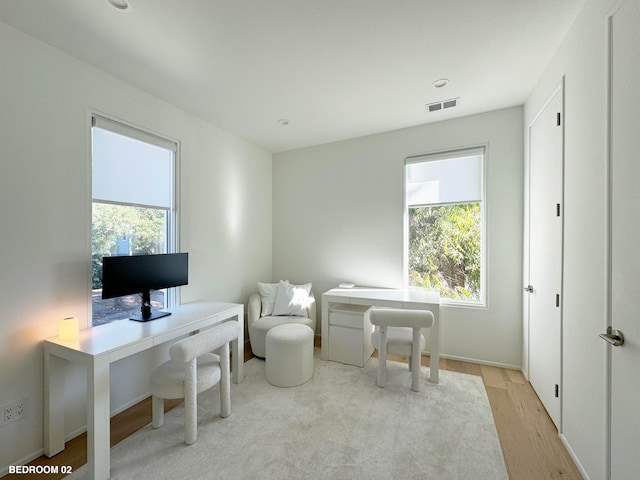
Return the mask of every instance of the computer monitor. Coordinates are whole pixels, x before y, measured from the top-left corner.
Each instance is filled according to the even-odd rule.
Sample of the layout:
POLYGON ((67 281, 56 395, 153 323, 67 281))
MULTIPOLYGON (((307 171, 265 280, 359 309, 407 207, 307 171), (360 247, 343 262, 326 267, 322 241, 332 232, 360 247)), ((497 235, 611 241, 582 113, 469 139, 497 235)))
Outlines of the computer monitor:
POLYGON ((151 291, 184 285, 188 285, 188 253, 174 253, 172 254, 158 254, 103 257, 102 290, 102 298, 105 299, 135 294, 140 294, 142 298, 141 315, 129 318, 136 321, 147 321, 169 315, 171 312, 161 311, 151 312, 151 291))

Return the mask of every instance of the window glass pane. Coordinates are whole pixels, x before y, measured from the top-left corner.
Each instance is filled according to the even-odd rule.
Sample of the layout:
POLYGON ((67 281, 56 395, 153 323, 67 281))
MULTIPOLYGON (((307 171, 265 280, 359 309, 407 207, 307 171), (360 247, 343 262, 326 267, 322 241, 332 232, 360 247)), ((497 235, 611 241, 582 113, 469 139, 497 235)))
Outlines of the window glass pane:
MULTIPOLYGON (((123 319, 140 312, 140 298, 136 295, 103 300, 101 296, 102 280, 102 257, 107 256, 118 255, 167 253, 167 211, 162 209, 106 204, 94 202, 92 216, 92 292, 93 324, 97 325, 118 319, 123 319)), ((165 307, 165 291, 153 291, 152 296, 153 309, 165 307)))
POLYGON ((409 286, 415 287, 439 289, 441 297, 450 299, 480 301, 481 255, 481 209, 480 202, 432 207, 409 207, 409 241, 408 252, 409 286))
POLYGON ((405 255, 407 282, 409 287, 439 290, 441 298, 457 302, 468 302, 479 304, 485 303, 484 284, 484 213, 483 208, 484 194, 483 179, 485 150, 483 146, 452 151, 408 157, 405 161, 405 200, 406 210, 405 255))

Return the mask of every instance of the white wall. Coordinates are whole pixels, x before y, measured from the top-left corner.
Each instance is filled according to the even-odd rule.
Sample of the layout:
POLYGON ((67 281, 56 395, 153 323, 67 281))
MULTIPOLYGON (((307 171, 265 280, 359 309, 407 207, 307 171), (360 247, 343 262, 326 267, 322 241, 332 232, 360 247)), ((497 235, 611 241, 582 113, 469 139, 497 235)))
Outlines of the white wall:
POLYGON ((523 122, 523 109, 518 107, 292 151, 273 155, 273 280, 286 279, 295 282, 313 282, 316 296, 344 281, 352 281, 360 285, 401 288, 403 281, 403 159, 409 155, 488 143, 486 162, 488 277, 488 308, 441 307, 442 354, 449 356, 517 367, 521 366, 522 300, 523 122))
MULTIPOLYGON (((258 280, 271 277, 271 154, 0 23, 0 205, 0 266, 0 406, 28 396, 30 413, 22 420, 0 428, 0 475, 10 466, 40 455, 43 445, 43 339, 56 334, 58 318, 77 315, 83 328, 90 324, 90 193, 89 116, 92 111, 102 112, 181 142, 180 220, 181 250, 190 252, 190 286, 183 287, 182 302, 207 298, 244 303, 258 280)), ((112 366, 112 410, 118 410, 145 393, 149 368, 159 362, 163 352, 150 352, 112 366)), ((84 372, 72 368, 65 388, 68 400, 67 434, 84 427, 84 372)))
POLYGON ((606 345, 597 335, 605 331, 606 269, 605 243, 606 233, 606 192, 607 124, 607 18, 619 0, 587 0, 585 6, 547 68, 525 105, 525 125, 529 124, 564 74, 565 78, 565 171, 563 314, 562 420, 561 431, 564 440, 585 475, 593 479, 606 478, 605 393, 606 389, 605 366, 606 345))

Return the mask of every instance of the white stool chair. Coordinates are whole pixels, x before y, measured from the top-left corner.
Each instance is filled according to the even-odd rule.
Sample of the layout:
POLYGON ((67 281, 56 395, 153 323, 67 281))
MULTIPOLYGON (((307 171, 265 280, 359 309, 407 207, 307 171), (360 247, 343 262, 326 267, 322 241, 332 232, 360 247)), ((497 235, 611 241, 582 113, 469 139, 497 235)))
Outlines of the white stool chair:
POLYGON ((410 357, 409 367, 412 373, 412 391, 419 391, 420 360, 421 352, 425 345, 425 339, 421 332, 421 328, 432 328, 434 320, 433 313, 425 310, 389 309, 379 309, 373 308, 368 312, 371 323, 377 327, 371 336, 372 344, 378 351, 377 385, 383 388, 386 382, 386 359, 387 353, 398 355, 405 355, 410 357))
POLYGON ((189 445, 197 440, 197 395, 220 383, 220 395, 221 417, 228 417, 231 412, 230 387, 230 352, 229 343, 238 337, 240 330, 238 322, 230 321, 188 337, 175 343, 170 349, 171 360, 162 364, 151 374, 150 389, 152 396, 152 426, 159 429, 164 423, 164 399, 184 398, 185 412, 185 442, 189 445))
POLYGON ((314 332, 310 327, 300 324, 287 324, 273 327, 267 332, 265 341, 266 345, 266 378, 272 385, 280 387, 291 387, 303 384, 313 376, 313 348, 314 332))

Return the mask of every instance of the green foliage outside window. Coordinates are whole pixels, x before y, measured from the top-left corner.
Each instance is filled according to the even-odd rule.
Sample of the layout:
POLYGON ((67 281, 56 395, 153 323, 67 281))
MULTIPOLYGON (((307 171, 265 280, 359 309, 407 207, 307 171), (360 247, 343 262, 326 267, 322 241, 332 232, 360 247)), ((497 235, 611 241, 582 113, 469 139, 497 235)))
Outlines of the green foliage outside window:
POLYGON ((102 257, 121 254, 148 254, 165 253, 165 237, 166 229, 165 222, 166 212, 161 209, 97 203, 93 203, 92 220, 92 289, 98 289, 102 287, 102 257), (127 251, 122 251, 123 245, 127 246, 127 251))
POLYGON ((441 297, 450 299, 480 301, 481 231, 480 225, 481 212, 479 203, 453 205, 413 207, 409 208, 409 286, 440 290, 441 297))

